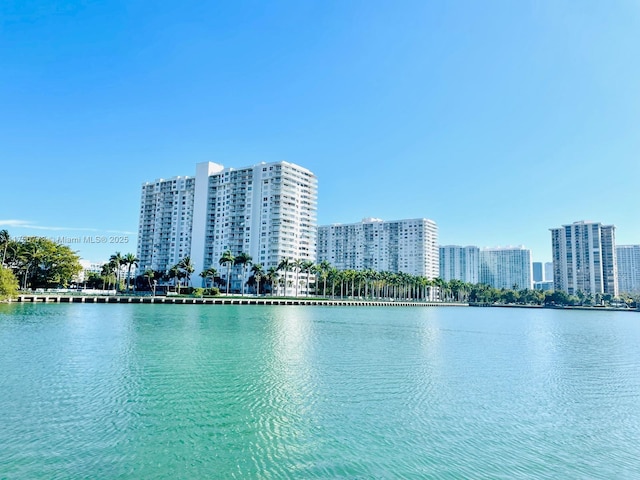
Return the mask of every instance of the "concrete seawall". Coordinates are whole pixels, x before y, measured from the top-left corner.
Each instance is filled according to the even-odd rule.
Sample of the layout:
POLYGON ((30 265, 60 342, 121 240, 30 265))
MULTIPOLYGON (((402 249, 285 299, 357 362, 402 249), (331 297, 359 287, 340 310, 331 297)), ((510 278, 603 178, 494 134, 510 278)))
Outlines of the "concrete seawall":
POLYGON ((433 307, 440 306, 469 306, 465 303, 421 302, 399 301, 340 300, 334 299, 297 299, 271 298, 267 297, 261 298, 204 298, 182 297, 165 297, 161 296, 153 297, 127 296, 77 296, 61 295, 34 294, 30 295, 20 295, 17 301, 21 303, 92 303, 115 304, 129 303, 148 304, 186 304, 209 305, 294 305, 317 306, 425 306, 433 307))

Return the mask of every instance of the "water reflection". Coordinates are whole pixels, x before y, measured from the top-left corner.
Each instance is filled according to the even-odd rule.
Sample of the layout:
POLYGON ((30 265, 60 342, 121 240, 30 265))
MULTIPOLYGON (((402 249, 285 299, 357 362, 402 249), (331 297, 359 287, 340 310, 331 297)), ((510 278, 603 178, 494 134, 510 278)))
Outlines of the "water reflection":
POLYGON ((399 478, 639 478, 637 447, 640 442, 640 359, 640 325, 635 314, 587 313, 513 309, 367 308, 164 305, 29 305, 0 309, 0 465, 7 478, 399 478))

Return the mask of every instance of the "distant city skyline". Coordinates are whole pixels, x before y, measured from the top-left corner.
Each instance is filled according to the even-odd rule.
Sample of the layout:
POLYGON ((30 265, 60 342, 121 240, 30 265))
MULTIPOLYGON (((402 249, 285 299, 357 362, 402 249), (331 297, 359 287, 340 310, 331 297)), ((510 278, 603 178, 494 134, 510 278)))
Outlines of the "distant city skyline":
POLYGON ((0 137, 3 183, 0 192, 0 226, 14 236, 81 237, 71 245, 88 261, 106 260, 115 251, 135 253, 142 183, 191 171, 194 164, 210 161, 235 167, 286 160, 313 171, 318 179, 318 224, 353 223, 370 216, 384 219, 429 218, 437 223, 440 245, 527 246, 534 261, 551 261, 550 228, 573 221, 594 219, 615 226, 618 244, 640 244, 640 224, 636 221, 640 110, 640 67, 635 46, 640 25, 640 5, 632 2, 570 2, 563 0, 500 3, 360 2, 203 3, 187 0, 178 4, 124 4, 112 1, 59 4, 39 0, 3 5, 0 74, 0 137), (599 175, 615 182, 605 202, 595 190, 584 190, 599 175))

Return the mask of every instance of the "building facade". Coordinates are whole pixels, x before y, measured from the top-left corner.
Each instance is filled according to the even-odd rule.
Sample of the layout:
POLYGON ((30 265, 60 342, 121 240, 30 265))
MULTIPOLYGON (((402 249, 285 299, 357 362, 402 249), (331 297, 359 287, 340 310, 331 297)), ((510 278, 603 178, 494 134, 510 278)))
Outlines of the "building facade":
POLYGON ((534 282, 534 290, 547 291, 552 291, 554 290, 554 286, 553 281, 542 281, 538 282, 534 282))
POLYGON ((448 245, 439 247, 439 277, 446 281, 449 281, 454 279, 473 284, 479 283, 480 253, 480 249, 475 246, 464 246, 448 245))
POLYGON ((553 282, 553 262, 545 262, 544 265, 544 272, 543 281, 548 282, 553 282))
POLYGON ((423 218, 389 221, 373 218, 365 218, 360 223, 322 226, 318 227, 318 262, 326 261, 339 270, 364 270, 385 271, 395 273, 400 272, 432 278, 439 276, 439 267, 437 238, 438 234, 437 225, 431 220, 423 218))
POLYGON ((543 266, 542 262, 533 262, 532 265, 533 278, 533 282, 541 282, 544 280, 543 271, 543 266))
POLYGON ((485 248, 480 250, 480 266, 479 279, 480 283, 486 284, 498 289, 528 289, 532 288, 532 274, 531 251, 521 246, 517 247, 509 247, 485 248))
POLYGON ((191 236, 193 216, 195 185, 195 179, 191 177, 174 177, 170 179, 159 179, 142 185, 141 201, 138 236, 137 256, 139 260, 138 274, 150 269, 165 272, 182 258, 191 254, 191 236))
POLYGON ((617 284, 617 266, 615 240, 615 226, 593 222, 579 221, 569 225, 551 229, 554 282, 555 289, 574 295, 580 291, 587 294, 610 294, 615 297, 618 293, 617 284))
MULTIPOLYGON (((201 285, 198 273, 210 267, 218 269, 221 277, 226 280, 227 269, 220 266, 219 261, 225 251, 229 250, 235 256, 244 253, 251 255, 253 263, 260 263, 265 271, 278 265, 282 259, 314 261, 316 256, 317 222, 317 180, 314 174, 300 166, 287 162, 263 163, 244 168, 227 168, 211 162, 197 164, 195 177, 177 177, 168 181, 162 180, 143 185, 138 248, 139 272, 149 269, 165 271, 186 256, 190 256, 195 269, 191 284, 201 285)), ((230 280, 232 290, 239 291, 244 280, 235 269, 230 280)))
POLYGON ((640 294, 640 245, 618 245, 616 248, 617 270, 618 276, 618 289, 619 293, 636 294, 640 294))

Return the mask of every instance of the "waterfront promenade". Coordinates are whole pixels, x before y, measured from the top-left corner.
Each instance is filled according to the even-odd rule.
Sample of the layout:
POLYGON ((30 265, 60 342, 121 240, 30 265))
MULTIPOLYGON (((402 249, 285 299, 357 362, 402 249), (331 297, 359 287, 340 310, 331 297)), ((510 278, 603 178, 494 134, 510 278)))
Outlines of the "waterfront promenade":
POLYGON ((465 303, 445 302, 424 302, 377 300, 325 299, 262 297, 224 297, 218 298, 212 297, 208 298, 168 296, 140 296, 112 295, 108 296, 92 295, 29 294, 22 294, 16 299, 20 303, 101 303, 118 304, 127 303, 150 304, 188 304, 211 305, 290 305, 345 306, 456 306, 469 306, 465 303))

